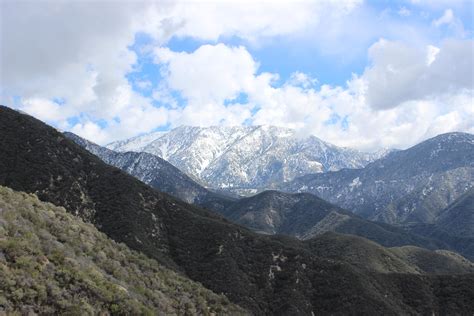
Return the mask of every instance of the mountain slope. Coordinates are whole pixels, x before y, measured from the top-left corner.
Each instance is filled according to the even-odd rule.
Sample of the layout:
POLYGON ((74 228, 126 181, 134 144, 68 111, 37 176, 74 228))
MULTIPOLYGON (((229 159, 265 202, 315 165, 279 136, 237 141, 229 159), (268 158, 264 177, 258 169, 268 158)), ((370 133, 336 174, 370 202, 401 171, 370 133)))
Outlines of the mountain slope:
POLYGON ((441 212, 439 217, 436 222, 436 226, 442 227, 446 231, 452 235, 465 237, 474 238, 474 187, 471 187, 466 193, 461 196, 445 209, 441 212))
POLYGON ((442 240, 451 245, 454 250, 471 259, 474 258, 474 188, 472 188, 456 200, 441 212, 435 223, 427 224, 412 224, 405 227, 407 231, 430 238, 434 238, 438 240, 442 240))
POLYGON ((117 152, 100 146, 82 138, 72 133, 64 132, 65 136, 101 159, 108 164, 116 167, 135 177, 145 183, 161 191, 172 195, 186 202, 200 205, 205 204, 210 205, 217 209, 221 208, 234 199, 210 191, 205 188, 194 181, 178 169, 166 161, 154 155, 148 153, 126 152, 117 152))
POLYGON ((153 315, 159 313, 171 315, 226 313, 245 313, 241 309, 229 303, 225 297, 216 295, 202 286, 166 268, 121 244, 117 244, 98 231, 95 227, 66 212, 63 208, 39 201, 35 195, 16 192, 10 189, 0 186, 0 285, 0 312, 30 314, 100 314, 104 313, 153 315))
POLYGON ((0 184, 28 192, 35 192, 40 199, 64 206, 71 212, 92 223, 111 238, 145 254, 201 283, 216 293, 224 293, 229 299, 256 314, 285 314, 342 313, 350 309, 366 314, 456 313, 466 313, 474 309, 474 275, 429 275, 381 273, 359 268, 346 262, 316 256, 306 243, 282 236, 270 237, 257 235, 206 211, 192 206, 156 191, 116 168, 109 166, 56 131, 35 119, 0 106, 0 147, 0 184))
POLYGON ((357 236, 338 234, 328 232, 316 238, 307 241, 311 248, 316 254, 337 260, 345 261, 364 269, 386 273, 392 272, 399 273, 413 273, 417 274, 432 273, 446 274, 455 273, 470 273, 474 272, 474 264, 455 253, 443 250, 431 251, 418 247, 410 246, 387 248, 382 247, 378 244, 357 236))
POLYGON ((106 162, 123 170, 157 189, 221 214, 231 221, 244 226, 259 233, 270 234, 284 234, 303 239, 309 239, 328 231, 351 234, 367 238, 388 247, 411 245, 432 249, 455 249, 469 258, 474 258, 473 254, 444 241, 444 238, 438 239, 423 237, 407 232, 402 229, 379 223, 368 221, 323 200, 311 194, 291 194, 275 191, 266 191, 248 198, 232 199, 211 192, 194 182, 164 160, 147 153, 117 153, 113 151, 99 146, 70 133, 63 134, 96 155, 106 162), (136 159, 135 157, 148 157, 148 159, 136 159), (130 163, 123 163, 132 158, 130 163), (187 199, 191 196, 192 200, 187 199))
POLYGON ((323 200, 314 195, 306 193, 291 194, 275 191, 265 191, 254 196, 234 201, 221 212, 225 217, 235 222, 258 232, 269 234, 284 234, 294 236, 303 239, 309 239, 329 231, 360 236, 374 241, 384 246, 389 247, 407 245, 415 245, 431 249, 450 248, 445 242, 426 239, 419 236, 407 233, 402 229, 380 223, 368 221, 352 213, 323 200))
POLYGON ((220 189, 226 189, 233 192, 251 192, 257 189, 270 187, 272 184, 290 180, 298 176, 310 173, 349 168, 361 167, 383 154, 368 154, 345 148, 340 148, 324 142, 313 136, 301 138, 293 130, 271 126, 241 127, 211 127, 205 128, 184 126, 176 128, 152 141, 149 135, 140 136, 141 141, 137 145, 137 138, 110 144, 106 147, 118 151, 129 151, 148 152, 163 158, 187 174, 213 188, 220 189))
POLYGON ((353 234, 367 238, 388 247, 407 245, 414 245, 432 249, 447 249, 451 247, 442 241, 431 240, 408 233, 401 229, 365 220, 351 213, 333 205, 311 194, 290 194, 274 191, 266 191, 248 198, 232 199, 211 192, 194 182, 164 160, 147 153, 118 153, 99 146, 71 133, 64 133, 64 135, 98 156, 104 161, 125 171, 160 191, 168 193, 185 201, 199 205, 223 215, 230 220, 260 233, 271 234, 284 234, 303 239, 308 239, 328 231, 353 234))
POLYGON ((417 223, 433 223, 439 215, 441 211, 473 185, 474 165, 474 135, 462 133, 450 133, 435 137, 406 150, 393 152, 361 169, 346 169, 335 172, 307 175, 280 186, 283 190, 291 192, 310 192, 342 207, 352 210, 366 218, 383 222, 400 224, 417 223))

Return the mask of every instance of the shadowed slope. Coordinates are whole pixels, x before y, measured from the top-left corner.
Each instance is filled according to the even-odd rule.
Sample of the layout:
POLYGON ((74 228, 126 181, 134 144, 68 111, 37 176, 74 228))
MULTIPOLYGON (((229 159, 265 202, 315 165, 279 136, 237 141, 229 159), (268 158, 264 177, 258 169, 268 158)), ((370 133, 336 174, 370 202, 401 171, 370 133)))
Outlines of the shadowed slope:
POLYGON ((224 293, 231 301, 235 302, 257 314, 290 314, 339 313, 354 310, 364 314, 388 314, 466 312, 474 309, 474 276, 470 274, 459 277, 452 275, 441 276, 404 274, 383 274, 360 269, 342 261, 322 258, 314 255, 306 244, 291 238, 259 236, 243 228, 225 221, 220 217, 177 200, 154 190, 120 170, 107 165, 53 129, 33 118, 0 106, 0 148, 0 184, 19 190, 36 193, 40 199, 65 207, 71 212, 93 223, 110 237, 146 254, 202 283, 216 293, 224 293))
POLYGON ((410 234, 403 230, 386 224, 370 222, 325 201, 311 194, 304 193, 298 194, 291 194, 275 191, 266 191, 248 198, 234 199, 217 194, 208 190, 192 180, 167 162, 160 158, 147 153, 122 152, 115 152, 86 140, 74 134, 65 132, 64 135, 100 158, 107 163, 123 170, 160 191, 168 193, 185 201, 194 203, 221 214, 230 220, 260 233, 269 234, 284 234, 294 236, 301 239, 308 239, 328 231, 348 233, 368 238, 385 246, 416 245, 431 249, 449 249, 448 245, 441 241, 436 241, 410 234))

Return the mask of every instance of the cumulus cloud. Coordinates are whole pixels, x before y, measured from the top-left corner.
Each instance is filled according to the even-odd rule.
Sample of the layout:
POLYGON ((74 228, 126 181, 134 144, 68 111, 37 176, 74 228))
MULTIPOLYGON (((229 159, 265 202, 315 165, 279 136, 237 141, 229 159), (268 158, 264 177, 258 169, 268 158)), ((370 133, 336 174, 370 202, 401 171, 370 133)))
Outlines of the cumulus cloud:
POLYGON ((192 53, 180 53, 161 48, 156 50, 156 62, 164 65, 167 90, 180 92, 187 102, 184 107, 173 112, 172 125, 187 124, 206 126, 224 124, 231 125, 249 122, 256 125, 265 124, 283 126, 297 129, 302 134, 313 134, 340 145, 371 150, 382 147, 404 148, 437 133, 459 130, 470 131, 473 121, 472 92, 472 80, 467 48, 472 44, 465 41, 447 41, 439 49, 433 46, 420 49, 407 46, 397 42, 380 41, 370 49, 374 63, 360 76, 355 75, 345 86, 316 85, 316 80, 303 73, 296 72, 282 83, 276 74, 259 72, 258 62, 254 60, 244 47, 230 47, 222 44, 202 46, 192 53), (236 102, 243 93, 245 101, 236 102))
POLYGON ((454 14, 452 10, 453 9, 446 9, 441 17, 433 21, 433 24, 438 27, 445 24, 449 24, 453 23, 454 19, 454 14))
POLYGON ((134 37, 139 28, 134 22, 146 12, 148 6, 137 2, 122 2, 118 4, 112 2, 58 1, 1 1, 1 53, 0 57, 2 94, 22 97, 14 106, 64 128, 72 128, 93 139, 102 140, 123 136, 129 136, 147 130, 141 124, 125 126, 119 134, 113 133, 113 126, 120 122, 130 120, 132 115, 141 115, 144 111, 153 116, 154 108, 148 101, 136 94, 125 76, 133 69, 137 55, 127 47, 133 43, 134 37), (67 118, 75 117, 81 121, 75 126, 68 126, 67 118), (53 103, 54 99, 61 99, 61 104, 53 103), (99 128, 98 121, 105 122, 99 128))
POLYGON ((248 89, 253 82, 251 80, 257 69, 257 64, 253 59, 249 52, 243 47, 229 47, 223 44, 205 45, 201 46, 191 54, 187 53, 178 53, 170 51, 168 48, 159 48, 155 50, 155 62, 167 65, 164 69, 164 75, 170 88, 180 91, 183 96, 196 102, 207 102, 211 101, 220 103, 226 100, 235 98, 239 92, 248 89))
POLYGON ((342 0, 336 1, 330 0, 310 1, 312 0, 289 1, 278 0, 274 1, 232 0, 221 0, 201 1, 196 0, 192 1, 178 1, 169 15, 171 23, 182 26, 175 32, 176 36, 189 36, 201 39, 217 41, 221 36, 237 36, 252 41, 266 37, 285 35, 301 31, 312 25, 317 24, 321 17, 327 15, 342 15, 362 4, 362 0, 342 0))
MULTIPOLYGON (((301 70, 283 79, 276 73, 262 72, 258 60, 251 55, 246 46, 257 49, 269 39, 288 37, 302 38, 309 45, 318 45, 326 52, 347 55, 348 49, 361 51, 365 57, 367 45, 379 37, 374 12, 364 7, 362 0, 280 1, 149 1, 24 1, 0 1, 0 69, 0 99, 62 129, 67 129, 100 143, 133 136, 166 125, 211 125, 270 124, 296 128, 303 134, 312 134, 340 145, 369 149, 384 147, 404 147, 438 133, 456 130, 473 132, 473 40, 464 40, 465 34, 457 15, 467 2, 446 2, 434 21, 426 27, 439 32, 450 28, 461 40, 427 41, 423 30, 382 17, 385 32, 392 37, 412 40, 397 41, 379 40, 368 51, 370 64, 363 72, 350 78, 345 85, 333 86, 320 82, 301 70), (153 40, 139 52, 152 53, 155 62, 161 69, 161 82, 151 82, 144 78, 130 79, 127 75, 136 70, 140 55, 130 48, 138 33, 145 33, 153 40), (173 51, 165 46, 171 37, 191 37, 211 44, 202 45, 192 52, 173 51), (240 38, 238 46, 226 45, 218 42, 236 37, 240 38)), ((430 2, 419 0, 415 5, 428 9, 430 2)), ((405 21, 415 16, 415 8, 406 2, 411 14, 405 21)))
POLYGON ((46 121, 50 121, 58 123, 70 116, 62 109, 61 105, 48 99, 40 98, 28 98, 23 101, 23 110, 28 113, 42 120, 46 121))
POLYGON ((162 96, 169 103, 171 91, 177 91, 188 101, 184 106, 171 111, 171 122, 174 126, 178 124, 201 125, 240 125, 251 116, 249 105, 231 104, 241 93, 245 93, 255 82, 255 75, 258 65, 244 47, 229 47, 223 44, 203 45, 192 53, 178 53, 165 48, 156 48, 155 53, 155 63, 162 65, 162 75, 165 81, 153 95, 159 100, 162 96))
POLYGON ((367 68, 362 76, 367 83, 367 101, 374 109, 386 109, 395 107, 406 101, 422 99, 428 97, 445 93, 456 93, 464 89, 473 89, 473 66, 474 40, 447 40, 438 48, 433 46, 421 47, 415 47, 399 42, 393 42, 382 39, 369 48, 369 56, 372 64, 367 68))
POLYGON ((219 124, 241 124, 250 119, 255 124, 274 124, 284 126, 296 127, 304 125, 306 117, 315 110, 319 109, 319 114, 322 118, 326 111, 317 107, 317 103, 311 87, 315 85, 315 80, 307 75, 299 72, 294 73, 283 86, 277 88, 273 86, 278 82, 278 75, 269 73, 257 73, 259 65, 244 47, 232 47, 221 44, 215 45, 204 45, 191 53, 183 53, 173 52, 166 48, 155 49, 155 61, 163 66, 164 76, 168 90, 180 92, 187 102, 185 108, 174 112, 174 124, 212 125, 219 124), (245 101, 239 100, 243 95, 245 101))
MULTIPOLYGON (((138 32, 144 32, 153 38, 155 44, 163 44, 173 36, 189 36, 200 39, 213 40, 227 36, 236 36, 256 42, 259 38, 291 34, 317 22, 320 16, 332 12, 345 13, 360 4, 361 0, 330 1, 264 1, 208 1, 204 3, 197 1, 122 1, 118 2, 104 1, 1 1, 1 28, 0 81, 2 102, 11 102, 13 96, 20 96, 12 106, 25 110, 51 123, 80 132, 96 140, 110 140, 149 131, 177 113, 163 109, 157 110, 150 99, 141 97, 132 87, 126 75, 132 71, 138 56, 129 48, 138 32), (144 117, 156 118, 155 124, 125 124, 129 121, 139 121, 144 117), (72 117, 81 120, 75 126, 68 126, 68 119, 72 117), (62 99, 61 104, 54 103, 54 99, 62 99)), ((219 112, 230 112, 235 118, 226 121, 237 122, 248 116, 221 106, 222 98, 232 98, 235 87, 226 87, 226 78, 215 79, 214 101, 204 106, 219 112)), ((173 81, 173 75, 180 71, 171 64, 169 83, 172 87, 192 95, 196 103, 208 97, 199 95, 201 86, 174 87, 182 83, 173 81)), ((237 48, 241 58, 247 59, 247 66, 252 68, 254 63, 249 53, 237 48)), ((150 88, 150 84, 138 81, 135 86, 143 91, 150 88)), ((213 65, 206 57, 205 47, 200 51, 202 60, 209 66, 213 65)), ((239 76, 250 69, 235 69, 229 76, 239 76)), ((204 83, 203 79, 195 77, 198 82, 204 83)), ((165 58, 163 50, 160 58, 165 58)), ((220 70, 214 68, 214 74, 220 70)))

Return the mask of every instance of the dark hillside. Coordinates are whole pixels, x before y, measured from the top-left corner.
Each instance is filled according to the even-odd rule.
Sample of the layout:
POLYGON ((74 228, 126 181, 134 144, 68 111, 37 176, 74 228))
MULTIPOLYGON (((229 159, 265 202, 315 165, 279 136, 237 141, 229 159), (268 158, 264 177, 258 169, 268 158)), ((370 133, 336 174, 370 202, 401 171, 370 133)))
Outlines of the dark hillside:
POLYGON ((201 186, 169 163, 158 157, 148 153, 124 152, 115 152, 86 140, 74 134, 65 132, 65 136, 100 158, 108 164, 117 167, 161 192, 165 192, 186 202, 195 204, 221 214, 231 221, 257 232, 267 234, 284 234, 303 239, 309 239, 327 231, 353 234, 367 238, 388 247, 407 245, 413 245, 431 249, 452 249, 442 240, 432 240, 409 233, 400 228, 381 223, 371 222, 321 199, 314 195, 306 193, 292 194, 275 191, 266 191, 247 198, 234 199, 217 194, 201 186))
POLYGON ((455 236, 471 238, 474 239, 474 187, 471 187, 468 191, 456 200, 443 211, 436 222, 437 226, 441 227, 450 234, 455 236))
POLYGON ((216 210, 221 210, 235 199, 211 191, 196 182, 168 162, 157 156, 143 152, 139 153, 135 152, 117 152, 98 145, 69 132, 65 132, 64 135, 92 153, 108 164, 116 167, 126 172, 159 191, 167 193, 185 202, 190 203, 209 206, 216 210))
POLYGON ((474 310, 474 275, 449 276, 379 273, 361 269, 345 262, 316 256, 306 244, 291 238, 260 236, 208 212, 175 199, 153 189, 118 169, 109 166, 52 128, 33 118, 0 106, 0 184, 19 190, 37 194, 41 200, 54 203, 91 222, 115 241, 123 242, 131 248, 142 252, 202 283, 216 293, 224 293, 232 301, 257 314, 303 314, 346 313, 350 310, 363 314, 384 314, 388 315, 421 313, 427 314, 448 312, 462 314, 474 310))
POLYGON ((351 212, 347 211, 312 194, 306 193, 299 193, 293 194, 276 191, 265 191, 256 195, 231 202, 221 213, 232 221, 258 232, 269 234, 284 234, 294 236, 304 240, 312 238, 328 231, 356 235, 369 239, 387 247, 407 245, 413 245, 430 249, 452 249, 441 240, 430 239, 409 233, 400 228, 383 223, 374 222, 366 220, 351 212))

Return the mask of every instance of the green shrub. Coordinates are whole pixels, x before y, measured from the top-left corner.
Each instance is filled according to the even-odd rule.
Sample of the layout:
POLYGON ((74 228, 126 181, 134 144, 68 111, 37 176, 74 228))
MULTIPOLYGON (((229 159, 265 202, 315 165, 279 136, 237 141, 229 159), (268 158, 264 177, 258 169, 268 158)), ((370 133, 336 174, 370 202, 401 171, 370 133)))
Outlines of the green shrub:
POLYGON ((186 315, 218 313, 243 313, 240 309, 230 304, 224 299, 201 286, 161 266, 155 261, 140 253, 130 250, 127 246, 113 242, 91 225, 69 214, 62 208, 40 201, 33 195, 15 192, 7 188, 0 187, 0 255, 0 295, 0 315, 3 310, 10 314, 22 311, 24 306, 31 306, 33 312, 43 314, 94 315, 106 312, 116 315, 142 315, 171 314, 186 315))

